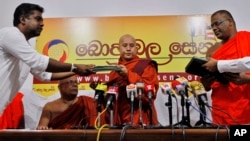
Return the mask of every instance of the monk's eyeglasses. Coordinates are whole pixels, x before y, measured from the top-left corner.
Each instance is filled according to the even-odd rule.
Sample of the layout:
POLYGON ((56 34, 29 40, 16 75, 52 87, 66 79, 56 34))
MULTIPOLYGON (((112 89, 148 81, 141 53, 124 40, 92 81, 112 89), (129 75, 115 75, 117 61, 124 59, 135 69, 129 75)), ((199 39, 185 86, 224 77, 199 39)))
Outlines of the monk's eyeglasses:
POLYGON ((220 25, 225 21, 229 20, 230 19, 226 19, 224 20, 219 20, 212 23, 210 27, 213 28, 214 26, 218 27, 220 25))

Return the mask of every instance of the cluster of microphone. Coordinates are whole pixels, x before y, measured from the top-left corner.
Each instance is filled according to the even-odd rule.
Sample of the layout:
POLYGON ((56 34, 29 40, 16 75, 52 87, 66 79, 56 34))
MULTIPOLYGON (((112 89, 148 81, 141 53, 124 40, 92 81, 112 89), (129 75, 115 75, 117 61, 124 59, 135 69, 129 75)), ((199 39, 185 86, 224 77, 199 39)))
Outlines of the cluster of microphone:
POLYGON ((155 89, 154 85, 150 84, 148 85, 144 85, 144 83, 140 82, 135 83, 137 84, 130 84, 126 86, 127 98, 131 99, 131 101, 135 100, 133 99, 139 97, 144 93, 146 94, 149 99, 152 99, 153 95, 155 91, 155 89))
MULTIPOLYGON (((207 93, 202 83, 198 81, 189 82, 186 78, 182 77, 178 77, 170 83, 165 83, 161 85, 159 90, 164 94, 169 96, 167 104, 165 104, 169 110, 169 122, 172 126, 172 97, 176 98, 176 96, 181 96, 182 116, 182 120, 179 124, 184 125, 191 127, 190 123, 190 119, 189 106, 192 104, 189 98, 189 94, 192 93, 197 100, 199 105, 199 113, 203 113, 200 118, 199 124, 205 124, 205 119, 204 114, 206 117, 206 111, 205 106, 210 107, 208 101, 207 97, 207 93)), ((152 101, 155 91, 155 86, 151 84, 145 84, 142 82, 138 82, 134 84, 130 84, 126 86, 126 90, 127 98, 130 99, 131 109, 131 124, 133 121, 133 106, 135 99, 139 101, 140 119, 140 123, 144 124, 143 123, 141 112, 142 108, 142 94, 148 98, 148 104, 152 107, 152 101)), ((106 103, 106 108, 113 110, 113 103, 118 99, 119 91, 119 85, 115 84, 111 86, 107 86, 107 85, 102 83, 98 83, 90 88, 95 90, 94 102, 97 102, 97 109, 100 114, 101 110, 101 105, 106 103)))
POLYGON ((199 112, 203 115, 200 115, 200 121, 197 122, 197 124, 205 124, 205 120, 206 112, 205 106, 211 107, 208 105, 207 93, 202 83, 198 81, 187 82, 189 81, 184 77, 178 77, 170 83, 165 83, 160 86, 162 93, 167 95, 169 96, 168 101, 166 105, 168 107, 169 111, 169 122, 171 126, 172 124, 172 112, 171 108, 172 106, 172 102, 171 98, 174 97, 176 98, 177 95, 181 97, 182 115, 182 120, 180 123, 181 125, 185 125, 189 127, 191 126, 190 123, 190 119, 189 106, 192 104, 190 100, 189 99, 189 95, 190 93, 194 95, 194 96, 197 100, 199 105, 199 112))
MULTIPOLYGON (((106 107, 109 107, 112 102, 118 99, 118 91, 119 89, 117 84, 115 84, 111 86, 107 86, 106 84, 102 83, 98 83, 94 86, 91 86, 91 88, 95 90, 95 94, 94 99, 95 102, 103 102, 107 98, 106 107)), ((138 82, 135 84, 130 84, 126 86, 127 99, 128 98, 132 100, 130 101, 134 101, 134 99, 141 96, 145 93, 149 99, 152 99, 155 91, 155 89, 154 85, 150 84, 145 86, 143 82, 138 82)))
MULTIPOLYGON (((134 84, 130 84, 126 86, 126 90, 127 98, 130 99, 131 115, 131 124, 133 124, 133 107, 135 99, 137 99, 139 104, 140 118, 140 123, 143 124, 142 115, 142 95, 146 95, 149 101, 148 103, 150 107, 152 106, 152 102, 153 96, 155 92, 155 86, 151 84, 147 84, 147 85, 142 82, 138 82, 134 84)), ((97 112, 100 113, 101 113, 102 109, 101 109, 103 104, 106 103, 106 104, 105 108, 113 111, 113 103, 118 99, 119 91, 119 86, 116 84, 115 84, 111 86, 107 86, 106 84, 102 83, 97 83, 95 84, 93 83, 89 86, 96 91, 95 92, 94 100, 97 104, 97 112)))
POLYGON ((203 104, 208 105, 207 94, 207 93, 202 83, 198 81, 187 82, 189 81, 187 79, 183 77, 179 77, 171 82, 171 84, 167 83, 162 84, 160 87, 163 94, 171 95, 171 96, 175 97, 176 95, 181 96, 183 96, 186 101, 187 102, 189 103, 190 102, 188 96, 189 98, 188 93, 191 92, 196 97, 198 102, 203 104))

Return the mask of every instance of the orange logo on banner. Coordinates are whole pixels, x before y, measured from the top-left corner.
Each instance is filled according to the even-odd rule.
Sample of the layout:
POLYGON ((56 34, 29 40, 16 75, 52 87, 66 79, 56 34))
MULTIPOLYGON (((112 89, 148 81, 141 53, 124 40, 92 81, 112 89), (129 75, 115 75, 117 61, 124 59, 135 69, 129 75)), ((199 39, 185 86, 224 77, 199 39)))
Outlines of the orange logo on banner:
POLYGON ((53 40, 52 40, 47 43, 43 48, 43 52, 42 52, 43 54, 51 57, 60 61, 61 62, 63 62, 67 59, 69 50, 67 45, 64 41, 57 39, 53 40))

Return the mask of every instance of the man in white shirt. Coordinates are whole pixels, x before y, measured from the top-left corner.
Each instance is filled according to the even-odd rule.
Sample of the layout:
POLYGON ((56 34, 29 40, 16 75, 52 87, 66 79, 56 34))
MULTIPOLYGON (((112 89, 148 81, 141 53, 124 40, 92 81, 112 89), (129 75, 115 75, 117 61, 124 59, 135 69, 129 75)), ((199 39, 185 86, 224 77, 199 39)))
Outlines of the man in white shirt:
POLYGON ((230 72, 237 73, 250 71, 250 57, 243 57, 243 58, 228 60, 217 60, 213 58, 208 59, 208 62, 204 64, 203 63, 203 68, 204 67, 210 71, 215 72, 215 71, 219 71, 221 73, 226 72, 230 72))
POLYGON ((43 81, 49 81, 53 77, 52 73, 47 72, 71 72, 70 76, 73 72, 79 75, 89 75, 95 73, 91 70, 95 65, 74 64, 68 63, 63 63, 48 57, 39 53, 34 49, 31 46, 28 41, 30 38, 34 37, 39 36, 44 26, 42 14, 44 9, 38 5, 34 4, 26 3, 21 3, 16 9, 14 13, 14 19, 13 23, 14 27, 7 27, 0 30, 0 69, 1 67, 0 76, 0 100, 1 98, 0 107, 0 116, 3 111, 5 107, 12 99, 19 90, 30 72, 36 77, 43 81))

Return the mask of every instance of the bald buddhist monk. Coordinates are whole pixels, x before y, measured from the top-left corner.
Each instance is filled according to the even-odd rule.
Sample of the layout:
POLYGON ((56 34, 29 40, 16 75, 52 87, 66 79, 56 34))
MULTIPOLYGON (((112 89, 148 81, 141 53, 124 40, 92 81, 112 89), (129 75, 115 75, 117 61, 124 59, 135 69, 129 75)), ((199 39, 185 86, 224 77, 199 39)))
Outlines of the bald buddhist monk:
MULTIPOLYGON (((225 84, 219 82, 212 76, 206 76, 201 79, 202 83, 206 88, 208 90, 212 89, 212 107, 213 105, 212 113, 213 121, 216 123, 225 125, 238 124, 250 124, 250 115, 249 117, 250 109, 250 84, 248 83, 250 79, 249 75, 246 73, 229 73, 224 71, 223 76, 225 78, 230 82, 225 84)), ((245 31, 237 31, 235 22, 230 12, 223 10, 219 10, 212 14, 211 19, 211 26, 213 31, 217 38, 221 40, 221 42, 217 43, 212 47, 208 50, 206 56, 218 60, 225 60, 242 58, 250 55, 250 33, 245 31)), ((213 71, 217 71, 213 67, 209 67, 210 62, 204 65, 208 70, 213 71)), ((232 65, 231 63, 227 66, 232 65)))
POLYGON ((93 98, 86 96, 77 96, 78 94, 78 84, 79 84, 75 75, 68 78, 59 81, 59 85, 58 86, 61 96, 60 98, 53 101, 49 102, 44 106, 40 119, 37 129, 39 130, 54 129, 66 129, 83 128, 87 128, 87 126, 93 127, 94 125, 95 119, 97 116, 93 100, 93 98))
POLYGON ((157 75, 157 64, 155 61, 146 59, 140 59, 137 53, 138 48, 136 45, 136 40, 132 35, 126 34, 121 36, 119 40, 119 47, 120 57, 118 61, 118 67, 122 70, 118 71, 111 71, 109 75, 110 79, 107 85, 111 86, 115 84, 119 86, 119 92, 117 100, 115 104, 114 124, 119 125, 132 124, 136 126, 139 125, 158 125, 155 108, 154 105, 150 106, 149 102, 150 102, 145 90, 142 96, 141 120, 140 117, 140 112, 138 96, 135 100, 133 106, 134 113, 133 116, 133 121, 131 121, 131 109, 130 100, 127 96, 126 90, 126 86, 130 84, 135 84, 139 81, 145 85, 153 85, 155 92, 153 93, 152 100, 154 100, 156 96, 156 92, 159 86, 157 75))

